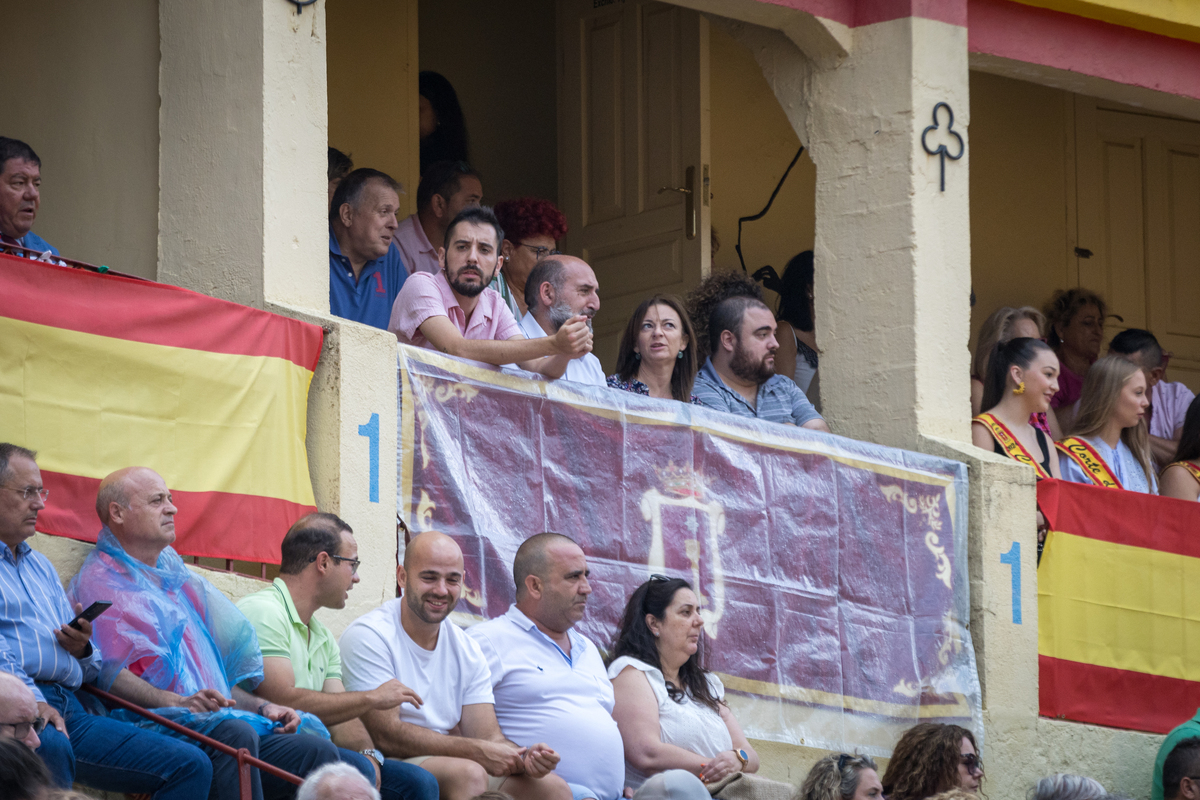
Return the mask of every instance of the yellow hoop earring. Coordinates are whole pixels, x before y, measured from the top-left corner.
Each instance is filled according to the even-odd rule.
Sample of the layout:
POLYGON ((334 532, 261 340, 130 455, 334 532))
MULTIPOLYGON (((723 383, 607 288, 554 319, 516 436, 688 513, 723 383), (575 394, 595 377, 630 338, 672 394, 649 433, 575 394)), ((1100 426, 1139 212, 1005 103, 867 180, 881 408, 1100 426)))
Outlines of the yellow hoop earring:
POLYGON ((1023 380, 1013 391, 1013 395, 1020 395, 1024 394, 1025 390, 1025 383, 1023 380))

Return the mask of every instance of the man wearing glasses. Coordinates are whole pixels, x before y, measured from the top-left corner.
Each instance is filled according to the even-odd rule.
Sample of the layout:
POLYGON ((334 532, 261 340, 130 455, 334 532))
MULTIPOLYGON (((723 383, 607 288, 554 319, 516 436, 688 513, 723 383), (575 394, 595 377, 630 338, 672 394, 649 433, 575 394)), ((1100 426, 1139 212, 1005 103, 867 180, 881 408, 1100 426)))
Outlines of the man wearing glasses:
POLYGON ((32 692, 20 679, 8 672, 0 672, 0 737, 7 737, 21 742, 35 752, 41 745, 40 735, 47 724, 47 719, 39 714, 36 700, 32 692))
POLYGON ((157 800, 184 800, 208 795, 212 772, 208 757, 195 746, 111 718, 87 714, 74 693, 84 682, 95 683, 121 697, 143 705, 176 706, 198 710, 211 699, 198 693, 189 697, 158 691, 112 662, 102 662, 100 648, 91 643, 92 625, 81 619, 76 629, 68 624, 82 607, 70 604, 51 561, 31 548, 26 540, 34 535, 37 519, 48 497, 33 451, 8 443, 0 443, 0 670, 20 680, 33 696, 37 713, 20 718, 5 716, 0 726, 34 721, 33 737, 40 740, 37 751, 59 787, 69 788, 74 781, 109 792, 153 794, 157 800))
POLYGON ((389 710, 403 703, 418 704, 421 698, 397 680, 390 680, 371 691, 347 692, 343 684, 340 651, 332 632, 313 615, 318 608, 344 609, 349 592, 358 581, 359 554, 351 527, 333 513, 310 513, 293 524, 281 543, 280 574, 271 587, 243 598, 237 605, 254 626, 263 656, 264 680, 254 691, 261 698, 312 713, 326 725, 340 750, 341 760, 354 766, 380 790, 383 800, 438 800, 438 784, 431 772, 395 759, 384 760, 359 717, 370 710, 389 710))

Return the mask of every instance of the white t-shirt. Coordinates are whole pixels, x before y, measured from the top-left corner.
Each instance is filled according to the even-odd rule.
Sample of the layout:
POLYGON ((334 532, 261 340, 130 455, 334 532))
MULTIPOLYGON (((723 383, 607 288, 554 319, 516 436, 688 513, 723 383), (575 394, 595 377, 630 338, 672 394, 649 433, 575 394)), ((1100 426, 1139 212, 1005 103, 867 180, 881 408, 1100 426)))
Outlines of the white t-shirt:
POLYGON ((429 651, 416 644, 403 629, 400 619, 402 597, 387 602, 355 620, 343 633, 339 642, 342 656, 343 680, 348 691, 371 691, 391 679, 398 680, 416 692, 425 701, 419 710, 408 703, 398 706, 401 720, 445 735, 460 722, 464 705, 494 702, 488 665, 477 643, 447 619, 441 623, 435 650, 429 651))
MULTIPOLYGON (((662 671, 640 660, 627 656, 623 656, 613 661, 608 670, 609 679, 614 679, 627 667, 635 668, 645 675, 658 703, 661 742, 672 744, 709 759, 724 751, 733 749, 732 739, 727 726, 719 713, 685 695, 679 703, 670 698, 662 671)), ((641 773, 627 761, 626 766, 626 785, 636 789, 650 776, 641 773)), ((711 694, 718 700, 723 700, 724 694, 723 682, 715 675, 708 672, 707 677, 711 694)))
POLYGON ((505 737, 522 747, 543 741, 559 753, 561 760, 554 771, 569 783, 581 785, 596 793, 600 800, 619 800, 624 783, 624 759, 621 735, 611 714, 614 704, 613 689, 596 646, 576 630, 567 631, 571 644, 570 657, 513 604, 503 616, 471 627, 467 634, 479 644, 489 664, 497 718, 505 737))
MULTIPOLYGON (((569 381, 604 387, 608 386, 600 360, 592 352, 580 357, 572 359, 568 364, 565 372, 561 379, 569 381)), ((544 338, 548 335, 542 328, 531 312, 527 312, 519 321, 519 325, 524 336, 528 339, 544 338)), ((515 369, 520 369, 516 364, 507 364, 504 368, 515 369)))

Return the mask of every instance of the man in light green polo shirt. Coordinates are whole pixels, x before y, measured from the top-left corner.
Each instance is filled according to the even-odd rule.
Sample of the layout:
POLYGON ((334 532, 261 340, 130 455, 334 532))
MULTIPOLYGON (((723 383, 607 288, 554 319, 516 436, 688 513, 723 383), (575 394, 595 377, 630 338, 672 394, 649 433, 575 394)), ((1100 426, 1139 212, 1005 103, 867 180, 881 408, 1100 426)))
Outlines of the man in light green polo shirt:
POLYGON ((340 651, 333 633, 313 615, 318 608, 344 608, 350 591, 359 580, 357 546, 350 526, 332 513, 312 513, 297 521, 287 532, 281 546, 280 574, 269 588, 243 598, 237 606, 256 628, 264 664, 264 680, 253 693, 276 704, 289 697, 289 706, 314 714, 327 726, 343 760, 357 768, 380 790, 383 800, 438 800, 438 781, 427 770, 401 761, 382 757, 359 717, 367 711, 393 709, 406 702, 419 706, 422 700, 410 689, 394 679, 368 692, 346 692, 342 680, 340 651))

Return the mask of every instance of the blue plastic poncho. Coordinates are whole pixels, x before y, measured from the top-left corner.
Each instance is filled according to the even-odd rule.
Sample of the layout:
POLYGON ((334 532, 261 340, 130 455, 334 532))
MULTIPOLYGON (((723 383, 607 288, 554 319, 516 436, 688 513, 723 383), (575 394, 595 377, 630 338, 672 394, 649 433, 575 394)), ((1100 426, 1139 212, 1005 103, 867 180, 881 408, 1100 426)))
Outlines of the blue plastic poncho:
MULTIPOLYGON (((129 668, 154 687, 187 697, 203 689, 214 689, 231 699, 233 685, 242 684, 251 690, 263 680, 263 663, 254 627, 217 588, 188 569, 171 546, 163 550, 154 569, 129 556, 107 526, 68 589, 69 598, 86 606, 101 599, 115 604, 93 622, 93 640, 103 655, 106 669, 129 668)), ((270 732, 276 724, 264 717, 235 709, 197 713, 185 708, 155 708, 156 713, 204 734, 228 719, 244 719, 262 735, 270 732)), ((123 709, 110 712, 113 717, 168 734, 179 736, 123 709)), ((315 716, 301 712, 301 731, 329 737, 328 732, 315 716)))

